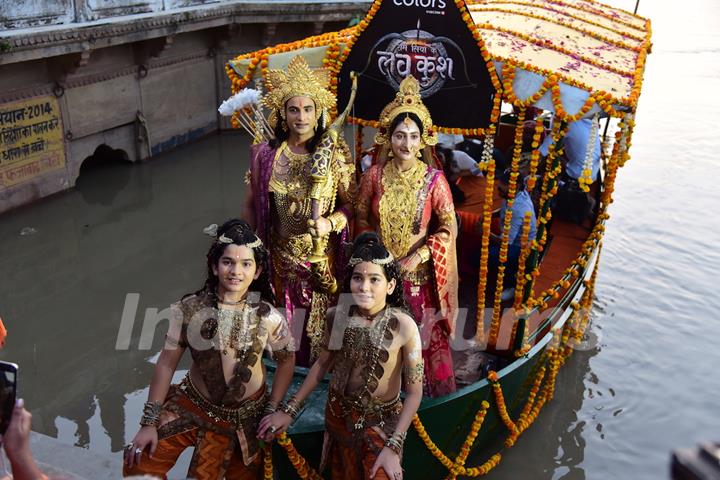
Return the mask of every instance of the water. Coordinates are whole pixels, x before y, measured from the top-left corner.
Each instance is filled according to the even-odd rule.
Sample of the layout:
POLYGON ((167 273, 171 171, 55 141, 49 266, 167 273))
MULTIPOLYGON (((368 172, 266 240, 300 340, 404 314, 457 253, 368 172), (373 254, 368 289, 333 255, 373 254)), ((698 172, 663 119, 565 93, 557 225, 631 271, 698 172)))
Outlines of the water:
MULTIPOLYGON (((716 118, 720 108, 720 43, 720 5, 714 0, 690 0, 679 3, 642 0, 639 13, 653 19, 653 53, 649 56, 630 161, 620 172, 601 259, 591 333, 600 340, 594 348, 575 354, 560 374, 556 396, 488 478, 576 479, 667 478, 670 450, 720 438, 718 352, 720 327, 714 316, 720 307, 713 280, 720 265, 720 250, 713 244, 720 236, 718 176, 714 161, 720 146, 716 118)), ((202 284, 203 255, 209 242, 201 228, 239 214, 244 192, 242 160, 248 147, 243 137, 222 134, 145 164, 87 173, 78 188, 0 218, 0 313, 9 329, 9 341, 1 357, 21 364, 20 390, 34 415, 34 428, 68 443, 105 453, 118 450, 135 432, 160 337, 149 350, 138 351, 137 344, 146 308, 161 308, 202 284), (127 293, 140 294, 131 350, 117 352, 114 346, 127 293)), ((614 4, 631 10, 635 1, 615 0, 614 4)))

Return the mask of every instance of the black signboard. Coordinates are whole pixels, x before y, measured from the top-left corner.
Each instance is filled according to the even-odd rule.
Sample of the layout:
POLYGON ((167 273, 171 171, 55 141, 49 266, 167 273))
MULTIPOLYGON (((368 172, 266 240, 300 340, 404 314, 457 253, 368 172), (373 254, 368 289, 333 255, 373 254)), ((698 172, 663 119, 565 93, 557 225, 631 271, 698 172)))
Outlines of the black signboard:
POLYGON ((421 87, 421 94, 437 126, 461 128, 485 128, 489 126, 494 90, 485 61, 482 57, 480 48, 462 17, 460 10, 453 0, 383 0, 374 16, 354 44, 340 71, 338 91, 338 105, 342 108, 348 101, 350 87, 349 74, 352 70, 360 74, 358 89, 353 115, 364 120, 377 120, 383 107, 393 99, 401 81, 410 73, 417 78, 421 87))

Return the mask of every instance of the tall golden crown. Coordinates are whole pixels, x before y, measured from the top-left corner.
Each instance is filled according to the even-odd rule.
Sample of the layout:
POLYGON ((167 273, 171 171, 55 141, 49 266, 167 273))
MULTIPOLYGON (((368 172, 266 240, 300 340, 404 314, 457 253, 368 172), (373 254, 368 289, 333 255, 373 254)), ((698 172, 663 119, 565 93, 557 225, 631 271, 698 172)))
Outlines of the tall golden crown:
POLYGON ((328 72, 324 70, 311 70, 304 57, 298 55, 290 61, 286 71, 274 69, 268 71, 266 82, 267 93, 263 99, 263 104, 271 110, 268 121, 273 128, 277 126, 278 114, 285 120, 285 104, 291 97, 304 96, 312 98, 315 103, 316 111, 316 121, 324 112, 327 120, 328 111, 335 105, 336 100, 334 95, 328 90, 329 82, 328 72))
POLYGON ((437 144, 437 137, 434 131, 432 123, 432 119, 429 111, 421 99, 419 83, 411 74, 401 82, 397 93, 395 99, 385 106, 380 115, 379 120, 380 125, 378 132, 375 136, 375 142, 381 145, 387 143, 392 133, 389 130, 394 119, 399 115, 406 113, 415 113, 422 123, 423 130, 421 137, 425 145, 432 146, 437 144))

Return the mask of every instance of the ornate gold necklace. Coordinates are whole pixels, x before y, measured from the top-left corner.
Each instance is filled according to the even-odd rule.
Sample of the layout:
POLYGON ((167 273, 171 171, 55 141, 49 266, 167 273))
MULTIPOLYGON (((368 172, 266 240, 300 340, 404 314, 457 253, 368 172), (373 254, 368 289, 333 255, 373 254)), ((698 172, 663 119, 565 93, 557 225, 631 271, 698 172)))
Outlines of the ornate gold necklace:
POLYGON ((250 319, 251 309, 244 300, 237 305, 241 305, 241 309, 218 309, 218 333, 219 345, 223 354, 227 355, 230 348, 234 350, 237 358, 241 358, 246 350, 248 350, 248 344, 252 338, 252 334, 250 326, 250 319))
POLYGON ((411 239, 411 228, 416 216, 418 196, 419 191, 423 186, 427 167, 424 163, 417 161, 414 166, 404 172, 400 171, 391 160, 384 166, 382 180, 383 194, 379 203, 379 213, 380 233, 383 241, 392 254, 399 259, 407 255, 411 239))
POLYGON ((281 154, 277 161, 280 167, 289 167, 286 175, 294 179, 303 174, 308 163, 311 157, 311 153, 296 153, 292 151, 287 142, 283 142, 280 148, 281 154), (284 162, 282 161, 283 157, 288 160, 284 162))

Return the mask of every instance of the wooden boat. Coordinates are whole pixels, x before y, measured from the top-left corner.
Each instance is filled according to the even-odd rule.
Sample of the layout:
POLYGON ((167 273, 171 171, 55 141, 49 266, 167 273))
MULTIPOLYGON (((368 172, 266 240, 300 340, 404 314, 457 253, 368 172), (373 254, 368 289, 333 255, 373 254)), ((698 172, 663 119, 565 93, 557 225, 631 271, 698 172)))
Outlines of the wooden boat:
MULTIPOLYGON (((500 448, 511 447, 553 396, 557 372, 579 342, 588 323, 605 222, 618 170, 628 159, 633 126, 651 34, 650 21, 592 0, 479 0, 472 2, 442 0, 376 0, 357 26, 237 56, 226 67, 234 92, 262 79, 268 68, 284 68, 293 56, 302 54, 312 66, 328 68, 341 106, 349 96, 349 71, 360 72, 360 85, 352 117, 358 156, 362 150, 365 128, 374 127, 381 107, 390 100, 404 72, 416 75, 430 92, 425 99, 439 131, 478 138, 487 147, 498 146, 511 149, 513 173, 520 170, 524 109, 534 107, 555 116, 551 134, 558 140, 564 136, 568 123, 583 118, 605 118, 601 181, 595 194, 599 206, 591 223, 579 225, 551 217, 560 168, 560 150, 551 148, 543 170, 539 169, 538 136, 545 128, 542 117, 536 120, 527 177, 538 178, 527 188, 536 192, 537 238, 525 240, 513 301, 501 301, 502 280, 488 273, 487 258, 480 255, 479 265, 461 270, 461 306, 468 307, 470 322, 456 340, 463 344, 455 359, 467 384, 451 395, 423 400, 406 441, 403 465, 408 479, 475 477, 488 472, 500 461, 500 448), (502 123, 500 116, 502 102, 515 106, 517 125, 502 123), (506 307, 514 307, 515 314, 507 314, 506 307)), ((324 425, 325 385, 315 391, 299 420, 272 451, 276 478, 317 478, 324 425)), ((464 227, 459 238, 461 259, 467 253, 487 250, 494 195, 491 157, 486 152, 481 161, 489 170, 482 185, 461 185, 469 197, 457 208, 464 227), (483 225, 482 233, 476 233, 475 224, 483 225)), ((295 383, 299 384, 307 371, 298 367, 295 383)), ((272 476, 272 467, 268 462, 265 475, 272 476)))

